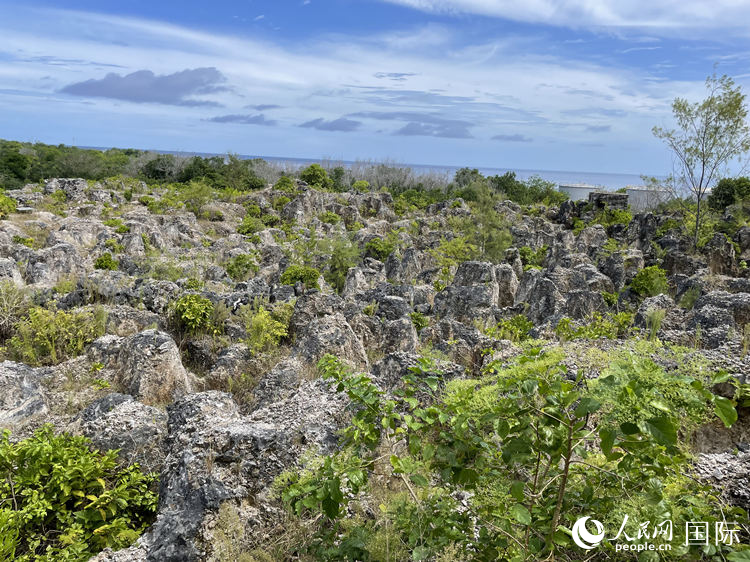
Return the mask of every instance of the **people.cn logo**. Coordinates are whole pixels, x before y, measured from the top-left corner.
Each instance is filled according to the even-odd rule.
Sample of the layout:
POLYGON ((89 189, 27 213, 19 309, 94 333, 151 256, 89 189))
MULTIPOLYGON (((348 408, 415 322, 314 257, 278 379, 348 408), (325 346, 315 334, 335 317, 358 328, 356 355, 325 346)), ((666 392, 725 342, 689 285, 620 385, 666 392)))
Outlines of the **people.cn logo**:
POLYGON ((596 528, 596 533, 590 533, 586 528, 586 522, 590 519, 589 515, 584 517, 579 518, 572 527, 572 536, 576 545, 586 550, 591 550, 600 544, 604 538, 604 527, 602 523, 596 520, 590 520, 596 528))

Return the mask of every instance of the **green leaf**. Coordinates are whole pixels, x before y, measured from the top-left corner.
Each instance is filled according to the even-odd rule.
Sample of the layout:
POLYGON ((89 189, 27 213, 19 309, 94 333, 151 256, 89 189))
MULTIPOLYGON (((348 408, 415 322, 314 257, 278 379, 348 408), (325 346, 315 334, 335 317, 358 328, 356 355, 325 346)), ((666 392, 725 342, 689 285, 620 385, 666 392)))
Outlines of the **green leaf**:
POLYGON ((603 453, 607 456, 611 453, 614 443, 616 436, 616 431, 609 429, 604 429, 604 428, 599 431, 599 435, 601 443, 601 448, 603 453))
POLYGON ((625 422, 620 425, 621 432, 626 435, 631 435, 639 433, 640 431, 637 425, 633 423, 629 422, 625 422))
POLYGON ((726 398, 717 395, 714 399, 714 410, 716 414, 721 420, 727 428, 731 427, 738 419, 738 415, 733 402, 726 398))
POLYGON ((657 400, 652 400, 649 404, 653 407, 657 409, 667 413, 671 413, 671 409, 668 405, 661 401, 657 400))
POLYGON ((525 499, 524 490, 525 486, 523 482, 518 481, 514 481, 510 489, 510 493, 513 498, 520 502, 525 499))
POLYGON ((726 557, 729 562, 750 562, 750 550, 744 550, 742 551, 738 551, 731 553, 726 557))
POLYGON ((580 400, 578 405, 574 411, 574 417, 580 418, 592 413, 596 411, 601 407, 601 403, 593 398, 585 397, 580 400))
POLYGON ((659 444, 666 445, 674 445, 677 440, 677 433, 674 425, 668 417, 664 416, 649 419, 645 421, 645 428, 654 438, 659 444))
POLYGON ((410 475, 410 480, 416 485, 421 487, 425 487, 429 485, 429 481, 422 475, 417 473, 410 475))
POLYGON ((333 499, 330 496, 323 499, 322 503, 322 507, 325 514, 328 518, 333 519, 337 518, 339 514, 339 503, 333 499))
POLYGON ((516 504, 511 507, 510 511, 512 516, 519 522, 524 525, 530 525, 532 520, 531 515, 527 508, 520 504, 516 504))

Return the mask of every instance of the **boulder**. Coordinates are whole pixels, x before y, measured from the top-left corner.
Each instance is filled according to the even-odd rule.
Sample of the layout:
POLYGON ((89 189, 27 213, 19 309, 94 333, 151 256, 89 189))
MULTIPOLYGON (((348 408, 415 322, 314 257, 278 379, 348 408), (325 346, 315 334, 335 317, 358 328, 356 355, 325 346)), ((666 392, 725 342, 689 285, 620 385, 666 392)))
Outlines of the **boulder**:
POLYGON ((120 461, 124 464, 139 463, 145 472, 160 472, 164 461, 163 441, 166 435, 167 423, 167 414, 163 410, 138 402, 132 396, 114 393, 92 403, 81 412, 68 430, 88 437, 96 447, 103 451, 118 448, 120 461))
POLYGON ((7 429, 15 432, 28 426, 32 423, 45 418, 49 411, 43 390, 42 381, 45 376, 49 374, 50 369, 44 368, 33 368, 22 364, 4 360, 0 365, 0 430, 7 429))
POLYGON ((121 343, 116 365, 117 371, 116 380, 126 392, 147 404, 167 404, 184 394, 191 392, 193 388, 192 382, 182 364, 178 348, 170 335, 156 330, 149 329, 124 339, 121 343))
POLYGON ((402 352, 415 353, 417 349, 418 339, 416 330, 410 318, 406 317, 392 320, 385 323, 384 330, 384 339, 383 348, 384 352, 389 353, 400 351, 402 352))

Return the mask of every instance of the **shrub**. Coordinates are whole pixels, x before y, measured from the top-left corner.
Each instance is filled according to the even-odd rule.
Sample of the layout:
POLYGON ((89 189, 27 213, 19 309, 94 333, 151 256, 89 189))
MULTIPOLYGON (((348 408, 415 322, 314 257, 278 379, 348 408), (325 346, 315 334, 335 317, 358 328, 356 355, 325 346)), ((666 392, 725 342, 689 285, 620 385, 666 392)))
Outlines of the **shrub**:
POLYGON ((419 312, 413 312, 409 314, 413 325, 418 334, 425 328, 429 325, 429 321, 428 317, 423 314, 419 312))
POLYGON ((281 176, 274 186, 274 189, 280 191, 291 194, 296 194, 298 190, 296 184, 293 179, 287 176, 281 176))
MULTIPOLYGON (((112 252, 117 253, 121 253, 124 251, 124 247, 122 244, 118 243, 116 239, 110 238, 105 241, 105 247, 112 252)), ((106 269, 105 267, 101 269, 106 269)))
POLYGON ((299 280, 307 289, 320 289, 318 281, 320 276, 320 273, 318 269, 312 267, 294 264, 296 265, 290 265, 282 274, 280 278, 280 283, 287 285, 295 285, 299 280))
POLYGON ((273 200, 273 204, 272 205, 273 209, 279 212, 292 200, 288 197, 284 196, 280 196, 273 200))
POLYGON ((244 281, 248 279, 251 272, 256 273, 258 272, 259 268, 257 261, 257 253, 251 254, 244 254, 236 256, 230 259, 225 266, 227 273, 231 279, 237 282, 244 281))
POLYGON ((728 178, 721 179, 708 196, 707 203, 710 208, 718 211, 722 211, 727 207, 745 199, 750 198, 750 178, 744 177, 728 178))
POLYGON ((139 197, 138 201, 142 204, 146 206, 150 213, 155 214, 162 214, 166 209, 166 205, 164 202, 156 200, 154 197, 146 195, 139 197))
POLYGON ((21 244, 30 248, 33 248, 34 244, 34 238, 30 237, 25 237, 17 235, 12 236, 12 242, 17 244, 21 244))
POLYGON ((245 205, 246 214, 251 217, 260 218, 262 214, 261 208, 255 203, 250 202, 245 205))
POLYGON ((365 244, 365 252, 368 257, 372 257, 381 261, 385 261, 388 257, 395 249, 395 242, 381 238, 373 238, 365 244))
POLYGON ((493 338, 503 340, 509 340, 517 343, 525 340, 529 338, 529 332, 534 326, 532 322, 521 313, 509 319, 503 319, 499 322, 495 326, 485 330, 485 334, 493 338))
POLYGON ((70 312, 49 310, 41 307, 34 307, 29 310, 27 317, 21 319, 16 325, 15 334, 9 341, 9 350, 12 356, 31 365, 54 365, 81 354, 86 346, 105 333, 106 313, 100 308, 89 311, 70 312))
POLYGON ((17 207, 16 201, 8 197, 4 194, 0 192, 0 220, 6 217, 10 214, 15 212, 17 207))
POLYGON ((619 297, 618 293, 614 292, 613 293, 602 291, 601 294, 603 299, 608 306, 611 307, 615 306, 618 303, 619 297))
POLYGON ((118 467, 116 450, 103 453, 91 448, 89 440, 84 437, 64 434, 55 436, 51 425, 35 431, 33 437, 11 443, 7 430, 0 439, 0 496, 9 499, 0 505, 0 559, 26 562, 37 560, 84 562, 105 548, 122 549, 132 544, 154 519, 157 510, 156 475, 143 475, 138 465, 122 468, 118 467))
POLYGON ((655 341, 667 311, 664 309, 657 308, 648 310, 646 314, 646 326, 649 332, 649 341, 655 341))
POLYGON ((245 322, 246 338, 245 342, 253 353, 257 354, 275 349, 283 338, 288 335, 289 324, 294 307, 293 303, 286 303, 269 310, 264 306, 260 306, 255 312, 249 307, 244 307, 242 312, 245 322))
POLYGON ((586 322, 577 327, 574 326, 572 320, 567 317, 561 318, 555 328, 555 334, 562 341, 568 341, 578 339, 614 339, 627 336, 631 329, 633 322, 633 315, 627 312, 623 312, 603 315, 597 312, 592 315, 586 322))
POLYGON ((548 245, 544 245, 536 250, 532 250, 529 246, 523 246, 519 248, 519 254, 525 270, 532 268, 541 268, 548 251, 548 245))
POLYGON ((119 264, 112 256, 108 251, 97 258, 94 263, 94 268, 102 270, 118 270, 119 264))
POLYGON ((208 331, 211 326, 211 320, 214 310, 214 306, 210 300, 197 294, 187 294, 180 297, 170 305, 173 317, 179 328, 183 331, 191 333, 196 333, 208 331))
POLYGON ((369 182, 368 182, 364 180, 356 180, 352 185, 352 190, 357 192, 361 192, 363 193, 369 191, 370 186, 369 182))
POLYGON ((634 292, 643 297, 649 297, 668 292, 668 285, 666 273, 663 269, 657 266, 650 266, 643 269, 636 274, 631 283, 630 287, 634 292))
POLYGON ((679 306, 687 310, 693 309, 695 303, 702 293, 702 288, 698 285, 694 285, 685 291, 679 301, 679 306))
POLYGON ((344 237, 340 237, 333 240, 331 250, 331 255, 328 261, 329 267, 324 276, 327 282, 331 284, 339 293, 343 290, 345 283, 347 274, 349 269, 357 264, 360 257, 360 253, 357 246, 344 237))
POLYGON ((318 164, 312 164, 300 173, 300 178, 312 187, 319 189, 331 189, 333 186, 333 182, 325 170, 318 164))
POLYGON ((249 214, 244 217, 244 218, 241 224, 238 226, 237 231, 239 234, 246 235, 250 235, 258 232, 263 230, 267 227, 260 218, 252 216, 249 214))
POLYGON ((114 228, 116 233, 122 234, 130 232, 130 227, 124 224, 121 219, 117 218, 114 218, 103 221, 103 225, 114 228))
POLYGON ((341 217, 334 212, 330 211, 326 211, 318 216, 319 220, 324 223, 335 225, 341 221, 341 217))

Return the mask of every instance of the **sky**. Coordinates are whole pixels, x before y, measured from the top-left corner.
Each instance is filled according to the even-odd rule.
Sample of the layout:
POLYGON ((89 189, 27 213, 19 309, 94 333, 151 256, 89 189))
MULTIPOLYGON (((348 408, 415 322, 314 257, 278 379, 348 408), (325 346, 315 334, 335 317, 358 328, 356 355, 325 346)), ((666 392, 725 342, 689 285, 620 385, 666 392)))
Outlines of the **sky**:
POLYGON ((650 133, 653 126, 674 127, 670 106, 675 96, 698 102, 706 95, 705 78, 715 72, 732 76, 747 92, 750 87, 750 2, 743 0, 417 0, 218 0, 196 3, 169 0, 21 2, 0 2, 0 138, 77 145, 341 160, 366 160, 438 165, 665 175, 672 169, 671 153, 650 133))

